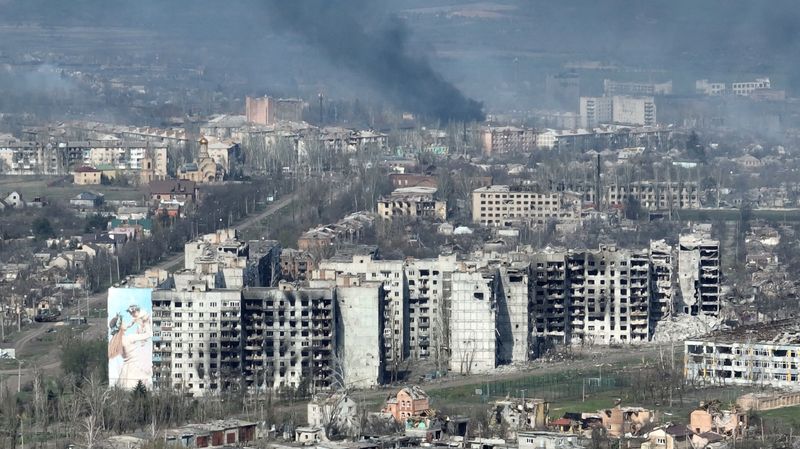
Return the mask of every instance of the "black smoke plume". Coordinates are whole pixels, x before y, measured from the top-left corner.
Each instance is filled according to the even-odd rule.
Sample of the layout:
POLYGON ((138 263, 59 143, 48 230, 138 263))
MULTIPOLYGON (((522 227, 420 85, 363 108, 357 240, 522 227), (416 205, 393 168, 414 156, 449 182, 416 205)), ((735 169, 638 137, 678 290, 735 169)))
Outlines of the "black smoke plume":
POLYGON ((436 72, 426 58, 412 53, 408 45, 408 32, 403 23, 396 17, 375 20, 367 11, 372 7, 364 0, 268 0, 276 27, 299 34, 309 44, 319 49, 335 64, 352 71, 369 82, 396 105, 410 112, 424 116, 437 118, 444 122, 457 121, 483 121, 482 104, 464 96, 462 92, 436 72), (377 25, 368 27, 364 22, 369 19, 377 25))

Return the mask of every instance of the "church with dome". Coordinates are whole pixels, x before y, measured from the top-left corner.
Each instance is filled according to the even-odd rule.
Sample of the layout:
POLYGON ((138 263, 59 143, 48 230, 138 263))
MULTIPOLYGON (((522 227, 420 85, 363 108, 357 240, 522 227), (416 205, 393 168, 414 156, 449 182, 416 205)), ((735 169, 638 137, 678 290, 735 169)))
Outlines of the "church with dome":
POLYGON ((178 172, 178 178, 186 180, 193 181, 197 183, 209 183, 222 182, 224 175, 224 169, 218 165, 212 157, 210 157, 208 150, 208 141, 204 135, 199 140, 199 145, 200 149, 198 158, 194 162, 186 163, 179 167, 178 172))

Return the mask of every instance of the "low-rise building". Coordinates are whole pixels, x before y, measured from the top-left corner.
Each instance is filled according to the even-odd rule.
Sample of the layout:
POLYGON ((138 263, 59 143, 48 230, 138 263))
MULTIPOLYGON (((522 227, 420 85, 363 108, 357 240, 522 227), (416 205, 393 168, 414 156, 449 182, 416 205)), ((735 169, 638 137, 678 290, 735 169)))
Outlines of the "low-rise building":
POLYGON ((419 187, 438 188, 438 183, 436 177, 429 175, 406 173, 390 173, 389 178, 395 188, 414 187, 419 187))
POLYGON ((199 153, 196 159, 192 162, 184 164, 178 168, 177 177, 183 180, 191 181, 197 183, 212 183, 222 181, 224 177, 224 171, 214 158, 211 157, 209 151, 209 140, 203 136, 199 139, 199 153))
POLYGON ((580 218, 580 197, 571 195, 567 192, 557 192, 543 191, 534 187, 521 186, 493 185, 476 189, 472 193, 472 216, 473 222, 491 226, 512 226, 518 224, 543 224, 551 220, 556 221, 573 221, 580 218))
POLYGON ((63 159, 56 148, 49 144, 11 140, 12 141, 0 141, 0 173, 12 175, 57 175, 64 174, 65 169, 63 159))
POLYGON ((22 195, 22 194, 17 191, 13 191, 0 200, 1 205, 0 208, 5 209, 21 209, 27 206, 27 204, 22 195))
POLYGON ((77 168, 73 171, 73 182, 78 185, 97 185, 102 183, 102 171, 97 169, 93 167, 86 166, 82 166, 77 168))
POLYGON ((311 272, 317 268, 318 259, 311 253, 306 251, 287 248, 282 251, 280 256, 281 278, 294 281, 300 281, 307 280, 311 272))
POLYGON ((435 200, 433 197, 437 189, 430 187, 404 187, 394 190, 389 197, 380 198, 377 203, 378 216, 384 219, 390 219, 401 217, 413 217, 432 220, 446 220, 447 204, 445 201, 435 200))
POLYGON ((695 87, 698 94, 713 96, 731 94, 741 96, 749 96, 755 92, 762 90, 771 90, 771 83, 768 77, 757 78, 753 81, 737 81, 729 83, 723 82, 710 82, 706 79, 696 80, 695 87))
POLYGON ((668 425, 658 427, 649 432, 645 436, 645 441, 641 445, 641 449, 694 449, 692 441, 693 433, 686 425, 668 425))
POLYGON ((735 406, 731 409, 727 410, 721 409, 719 401, 713 401, 710 403, 701 403, 699 407, 690 413, 690 421, 689 428, 697 434, 702 434, 710 432, 726 437, 739 438, 743 436, 747 428, 747 414, 740 410, 735 406))
POLYGON ((663 210, 696 209, 701 207, 699 187, 696 182, 661 182, 639 181, 626 184, 612 184, 605 186, 603 203, 610 206, 624 206, 627 200, 632 199, 637 201, 641 207, 651 211, 663 210))
POLYGON ((671 80, 662 83, 650 82, 625 82, 606 79, 603 81, 604 93, 606 96, 625 95, 632 95, 637 96, 642 95, 646 96, 663 95, 672 95, 673 84, 671 80))
POLYGON ((74 208, 83 213, 95 210, 101 207, 104 202, 104 195, 92 192, 83 192, 70 199, 70 207, 74 208))
POLYGON ((209 141, 207 148, 208 155, 217 165, 222 171, 222 175, 224 179, 229 179, 241 176, 244 162, 244 155, 238 143, 228 140, 220 140, 214 139, 209 141))
POLYGON ((395 394, 390 395, 387 399, 383 412, 391 415, 399 423, 404 423, 407 419, 420 416, 425 413, 430 413, 430 403, 428 394, 418 386, 413 386, 401 389, 395 394))
POLYGON ((183 206, 196 202, 198 193, 197 185, 194 181, 182 180, 162 180, 151 182, 149 186, 150 198, 151 202, 156 206, 162 205, 168 203, 174 203, 183 206))
POLYGON ((518 433, 517 440, 519 449, 579 449, 587 447, 582 444, 578 435, 571 435, 560 432, 538 431, 524 431, 518 433))
POLYGON ((348 215, 335 223, 320 226, 310 229, 301 235, 298 239, 298 249, 305 251, 319 251, 337 244, 352 243, 356 243, 361 234, 373 225, 375 218, 374 213, 360 211, 348 215))
POLYGON ((326 437, 330 438, 336 436, 356 436, 359 429, 359 423, 358 406, 356 402, 345 393, 335 393, 331 394, 319 394, 314 396, 307 406, 307 419, 309 427, 324 429, 326 437))
POLYGON ((737 384, 766 385, 797 388, 800 384, 800 367, 797 361, 800 356, 800 328, 795 320, 790 319, 782 321, 743 326, 730 330, 717 331, 702 337, 685 340, 685 376, 687 380, 717 384, 737 384))

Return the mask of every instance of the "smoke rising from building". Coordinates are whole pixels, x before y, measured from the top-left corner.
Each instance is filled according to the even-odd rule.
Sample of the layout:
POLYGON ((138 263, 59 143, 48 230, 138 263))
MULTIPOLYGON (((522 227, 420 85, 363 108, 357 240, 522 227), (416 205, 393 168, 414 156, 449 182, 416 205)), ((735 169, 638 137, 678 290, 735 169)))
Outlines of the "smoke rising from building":
POLYGON ((466 97, 463 93, 436 71, 425 57, 412 53, 408 45, 409 37, 407 29, 401 21, 394 17, 382 20, 374 27, 367 26, 362 21, 367 15, 368 5, 365 1, 334 0, 284 1, 280 0, 270 0, 268 4, 276 25, 301 35, 307 43, 319 49, 338 66, 346 68, 360 75, 398 106, 410 112, 429 117, 434 117, 446 122, 483 120, 484 116, 481 103, 466 97))

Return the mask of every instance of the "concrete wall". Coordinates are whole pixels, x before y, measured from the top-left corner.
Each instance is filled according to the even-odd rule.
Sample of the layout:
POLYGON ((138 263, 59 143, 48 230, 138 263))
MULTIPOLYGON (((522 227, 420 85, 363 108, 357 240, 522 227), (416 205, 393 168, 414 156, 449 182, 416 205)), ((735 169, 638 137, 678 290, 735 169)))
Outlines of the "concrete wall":
POLYGON ((497 301, 497 332, 498 336, 497 349, 498 363, 525 363, 528 359, 530 348, 530 332, 528 306, 529 302, 528 287, 528 265, 520 269, 501 269, 499 280, 496 291, 497 301))
POLYGON ((453 274, 450 326, 451 334, 451 349, 450 370, 461 373, 478 373, 490 371, 496 367, 496 306, 493 293, 494 283, 494 273, 469 272, 458 272, 453 274))
POLYGON ((377 282, 369 282, 359 286, 337 287, 337 301, 339 316, 337 323, 337 364, 334 368, 335 375, 342 375, 346 388, 369 388, 381 383, 383 371, 383 291, 382 284, 377 282))

